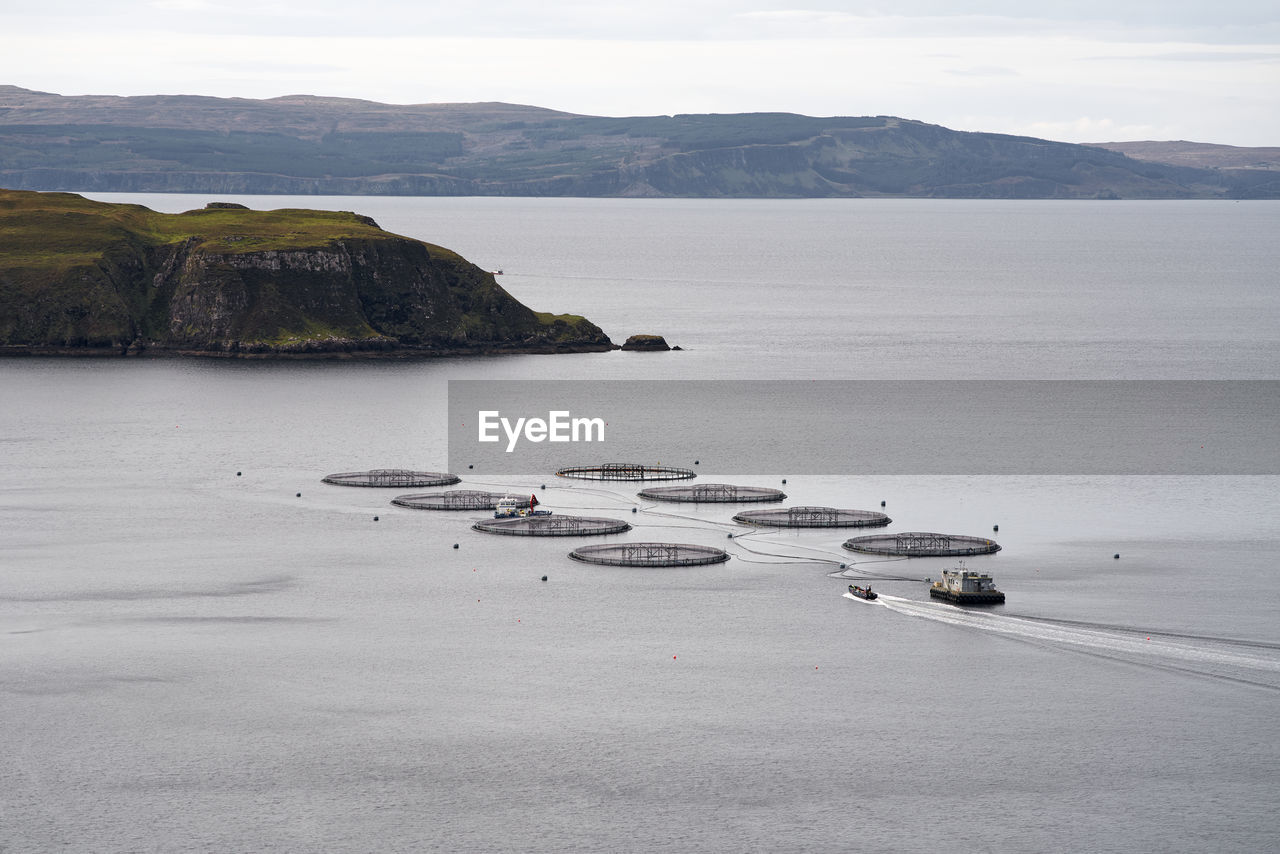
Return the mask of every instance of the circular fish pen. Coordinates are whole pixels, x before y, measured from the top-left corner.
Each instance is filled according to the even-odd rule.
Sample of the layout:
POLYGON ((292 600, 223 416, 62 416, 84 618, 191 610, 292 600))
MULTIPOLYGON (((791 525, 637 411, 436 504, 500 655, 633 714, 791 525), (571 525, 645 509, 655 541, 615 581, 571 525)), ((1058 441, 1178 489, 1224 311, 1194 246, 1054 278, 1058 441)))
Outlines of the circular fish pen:
POLYGON ((988 554, 998 552, 1002 548, 992 540, 980 537, 923 532, 906 532, 895 534, 879 534, 853 538, 843 543, 844 548, 853 551, 882 555, 915 557, 934 556, 966 556, 988 554))
POLYGON ((401 469, 376 469, 371 471, 338 473, 325 476, 322 481, 328 484, 359 487, 396 487, 405 488, 445 486, 460 483, 460 477, 448 473, 426 472, 401 469))
POLYGON ((473 526, 474 530, 490 533, 521 536, 590 536, 620 533, 632 529, 629 523, 608 518, 552 515, 548 516, 531 516, 477 521, 473 526))
POLYGON ((741 511, 732 520, 746 524, 783 528, 880 527, 890 524, 892 520, 885 514, 878 512, 815 506, 798 506, 786 508, 776 508, 741 511))
POLYGON ((567 467, 556 471, 557 476, 578 479, 605 481, 663 481, 692 479, 697 475, 693 470, 669 466, 629 463, 607 463, 596 465, 567 467))
POLYGON ((786 498, 785 494, 777 489, 765 487, 740 486, 729 484, 700 484, 663 487, 646 488, 638 493, 640 497, 658 501, 704 503, 755 503, 780 501, 786 498))
POLYGON ((454 511, 494 509, 501 498, 505 497, 506 493, 472 490, 456 490, 447 492, 410 494, 398 496, 391 501, 392 504, 413 509, 454 511))
POLYGON ((724 551, 714 547, 691 544, 649 543, 625 543, 583 546, 570 553, 569 557, 582 562, 605 565, 639 567, 668 567, 705 565, 726 562, 730 556, 724 551))

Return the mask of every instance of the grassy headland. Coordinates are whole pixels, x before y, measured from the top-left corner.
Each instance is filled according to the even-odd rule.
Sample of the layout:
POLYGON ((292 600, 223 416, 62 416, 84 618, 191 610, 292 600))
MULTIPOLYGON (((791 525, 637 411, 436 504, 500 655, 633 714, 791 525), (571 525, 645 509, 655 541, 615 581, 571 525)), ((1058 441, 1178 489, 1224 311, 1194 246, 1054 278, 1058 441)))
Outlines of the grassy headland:
POLYGON ((223 204, 180 214, 161 214, 141 206, 94 202, 72 194, 0 190, 0 349, 11 352, 175 350, 225 354, 526 352, 604 350, 612 345, 600 329, 579 316, 535 313, 507 294, 492 276, 448 249, 384 232, 372 219, 354 213, 293 209, 260 212, 223 204))

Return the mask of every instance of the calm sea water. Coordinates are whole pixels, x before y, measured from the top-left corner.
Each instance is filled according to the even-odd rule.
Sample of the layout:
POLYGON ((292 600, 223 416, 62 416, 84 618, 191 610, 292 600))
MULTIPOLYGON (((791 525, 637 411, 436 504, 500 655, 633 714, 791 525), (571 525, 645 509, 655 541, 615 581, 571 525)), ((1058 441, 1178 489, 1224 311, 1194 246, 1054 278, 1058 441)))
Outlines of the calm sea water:
MULTIPOLYGON (((950 561, 858 559, 844 574, 870 579, 883 596, 875 605, 843 598, 844 532, 756 533, 730 541, 729 507, 640 505, 630 489, 542 480, 468 478, 470 488, 537 489, 549 507, 625 517, 637 527, 623 539, 699 542, 728 548, 734 559, 715 567, 639 571, 574 563, 566 541, 491 537, 468 530, 474 515, 402 510, 387 503, 396 492, 323 486, 328 471, 444 466, 446 381, 459 378, 1278 379, 1280 203, 751 202, 247 197, 251 207, 328 207, 369 213, 387 229, 439 243, 504 274, 502 284, 535 309, 585 313, 615 338, 656 331, 686 351, 457 359, 410 364, 237 363, 208 360, 7 360, 0 372, 0 851, 1262 851, 1277 839, 1275 714, 1280 696, 1279 477, 788 477, 789 503, 885 509, 897 529, 986 534, 998 523, 1002 553, 969 562, 992 572, 1009 603, 979 614, 929 602, 922 582, 950 561)), ((101 196, 174 212, 204 205, 208 196, 101 196)), ((778 486, 783 471, 734 481, 778 486)))

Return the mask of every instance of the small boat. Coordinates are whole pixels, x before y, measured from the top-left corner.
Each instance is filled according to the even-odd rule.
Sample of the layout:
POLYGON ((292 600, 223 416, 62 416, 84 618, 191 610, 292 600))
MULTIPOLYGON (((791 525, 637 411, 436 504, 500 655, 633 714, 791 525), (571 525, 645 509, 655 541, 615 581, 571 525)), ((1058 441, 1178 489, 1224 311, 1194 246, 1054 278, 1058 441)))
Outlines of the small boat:
POLYGON ((543 516, 552 515, 552 511, 535 509, 539 503, 535 495, 530 495, 529 499, 525 499, 514 496, 507 496, 499 500, 495 506, 494 519, 514 518, 532 516, 543 516))
POLYGON ((849 593, 854 596, 868 601, 872 601, 878 599, 878 594, 872 591, 869 585, 865 587, 849 584, 848 589, 849 593))

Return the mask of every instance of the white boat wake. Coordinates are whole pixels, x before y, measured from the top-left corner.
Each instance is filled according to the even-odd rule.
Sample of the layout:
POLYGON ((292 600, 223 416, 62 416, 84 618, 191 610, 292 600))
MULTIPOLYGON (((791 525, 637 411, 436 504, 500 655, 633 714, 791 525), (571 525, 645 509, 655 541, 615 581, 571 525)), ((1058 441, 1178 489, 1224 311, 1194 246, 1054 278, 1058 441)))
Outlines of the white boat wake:
POLYGON ((1133 662, 1280 689, 1280 651, 1269 645, 1223 638, 1172 639, 1157 632, 1102 628, 1040 618, 1028 618, 981 610, 964 609, 948 604, 909 599, 881 594, 877 601, 894 612, 956 626, 999 634, 1028 642, 1069 648, 1133 662))

